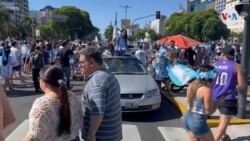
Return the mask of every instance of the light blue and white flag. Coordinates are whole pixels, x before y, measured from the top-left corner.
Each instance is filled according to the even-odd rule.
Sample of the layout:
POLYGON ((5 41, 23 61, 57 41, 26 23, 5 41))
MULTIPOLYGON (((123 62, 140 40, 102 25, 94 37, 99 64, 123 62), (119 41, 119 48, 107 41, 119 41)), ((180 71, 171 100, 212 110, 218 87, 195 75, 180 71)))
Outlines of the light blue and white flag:
POLYGON ((182 64, 181 64, 177 61, 174 65, 168 64, 166 68, 168 73, 168 75, 171 81, 177 86, 182 86, 186 85, 189 81, 195 79, 197 76, 197 72, 192 69, 182 64))

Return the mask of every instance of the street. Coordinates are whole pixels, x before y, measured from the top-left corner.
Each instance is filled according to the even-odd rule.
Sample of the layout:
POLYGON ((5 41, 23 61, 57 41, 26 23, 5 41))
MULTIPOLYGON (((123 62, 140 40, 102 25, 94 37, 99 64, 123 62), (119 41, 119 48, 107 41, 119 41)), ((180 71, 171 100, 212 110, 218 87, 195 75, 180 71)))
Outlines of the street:
MULTIPOLYGON (((161 107, 156 111, 140 113, 129 113, 123 114, 123 135, 124 141, 153 141, 151 140, 159 141, 163 141, 167 140, 164 137, 165 132, 164 128, 171 127, 182 127, 181 121, 179 120, 180 114, 177 110, 167 99, 163 97, 161 107)), ((38 94, 34 92, 34 88, 31 79, 31 75, 26 75, 26 83, 21 83, 18 81, 14 81, 15 85, 14 87, 15 91, 11 91, 7 92, 12 108, 16 117, 16 122, 7 128, 4 133, 5 137, 7 137, 23 122, 28 118, 29 111, 33 103, 36 98, 42 96, 42 94, 38 94)), ((73 88, 72 91, 76 93, 80 100, 80 96, 84 87, 84 81, 72 81, 73 88)))

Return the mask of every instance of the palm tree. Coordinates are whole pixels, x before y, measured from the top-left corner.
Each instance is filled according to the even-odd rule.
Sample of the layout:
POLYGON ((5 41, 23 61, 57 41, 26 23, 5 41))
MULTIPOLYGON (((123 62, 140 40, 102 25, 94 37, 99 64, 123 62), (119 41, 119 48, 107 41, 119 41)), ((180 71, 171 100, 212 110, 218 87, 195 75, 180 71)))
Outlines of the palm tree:
POLYGON ((34 30, 34 26, 38 25, 37 24, 35 18, 34 18, 27 16, 23 16, 20 21, 20 25, 23 30, 25 31, 28 36, 28 37, 32 37, 33 35, 34 30))
POLYGON ((11 20, 10 21, 9 13, 7 9, 1 5, 0 6, 0 22, 1 20, 0 25, 0 39, 2 39, 5 37, 3 36, 7 34, 4 29, 6 29, 6 27, 8 27, 8 23, 9 24, 11 20))

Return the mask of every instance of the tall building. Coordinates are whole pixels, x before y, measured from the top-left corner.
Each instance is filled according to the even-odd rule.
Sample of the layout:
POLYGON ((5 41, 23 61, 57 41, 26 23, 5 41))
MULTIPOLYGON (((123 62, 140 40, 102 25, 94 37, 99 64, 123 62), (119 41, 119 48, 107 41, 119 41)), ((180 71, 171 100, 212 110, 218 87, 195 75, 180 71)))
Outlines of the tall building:
POLYGON ((39 26, 41 23, 41 18, 40 11, 32 10, 31 9, 29 13, 30 17, 32 17, 36 19, 36 22, 39 26))
POLYGON ((187 0, 187 12, 192 12, 201 11, 205 11, 207 9, 215 9, 215 0, 187 0))
POLYGON ((195 7, 197 1, 195 0, 187 0, 187 12, 193 12, 194 11, 194 7, 195 7))
POLYGON ((53 15, 53 11, 57 8, 55 8, 51 6, 46 6, 46 7, 40 10, 40 14, 41 24, 45 24, 49 23, 49 21, 61 22, 65 22, 67 18, 66 16, 62 15, 53 15))
POLYGON ((145 24, 144 29, 151 29, 151 21, 147 21, 145 24))
POLYGON ((215 5, 215 10, 219 13, 221 13, 226 7, 226 0, 216 0, 215 5))
MULTIPOLYGON (((233 32, 238 33, 243 32, 244 28, 245 21, 244 20, 241 16, 234 25, 227 26, 228 28, 229 29, 233 32)), ((234 8, 235 6, 236 5, 241 1, 239 0, 226 0, 226 8, 234 8)))
POLYGON ((215 2, 216 4, 215 0, 207 0, 206 9, 215 9, 215 2))
POLYGON ((200 1, 196 2, 196 5, 194 7, 194 11, 205 11, 206 9, 206 4, 207 4, 206 0, 198 0, 200 1))
POLYGON ((151 22, 151 29, 155 31, 157 35, 158 34, 163 35, 166 30, 165 27, 166 18, 168 17, 162 15, 160 19, 157 19, 151 22))
POLYGON ((43 24, 47 24, 51 19, 52 21, 52 17, 53 11, 56 9, 54 7, 50 6, 46 6, 46 7, 40 10, 41 23, 43 24))
POLYGON ((16 23, 18 23, 20 20, 22 16, 29 16, 29 4, 28 0, 0 0, 0 5, 2 5, 6 7, 9 11, 11 19, 12 20, 16 23))

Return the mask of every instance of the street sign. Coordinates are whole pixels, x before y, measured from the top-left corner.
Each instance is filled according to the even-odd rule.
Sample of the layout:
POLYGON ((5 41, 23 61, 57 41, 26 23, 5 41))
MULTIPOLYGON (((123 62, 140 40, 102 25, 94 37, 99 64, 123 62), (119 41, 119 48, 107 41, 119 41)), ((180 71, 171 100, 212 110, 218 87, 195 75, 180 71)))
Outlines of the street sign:
POLYGON ((121 19, 121 27, 122 29, 126 29, 130 28, 130 27, 131 23, 130 25, 131 21, 128 19, 121 19))
POLYGON ((39 37, 40 37, 40 30, 36 29, 36 36, 39 37))
POLYGON ((224 10, 223 10, 220 15, 220 20, 221 18, 222 22, 228 26, 236 24, 237 20, 238 22, 239 16, 239 15, 235 9, 236 8, 228 8, 224 10))

